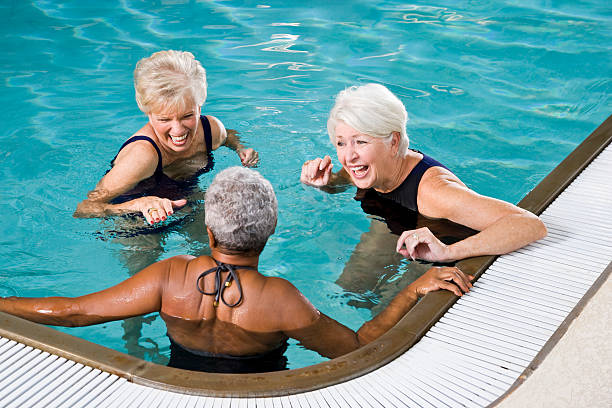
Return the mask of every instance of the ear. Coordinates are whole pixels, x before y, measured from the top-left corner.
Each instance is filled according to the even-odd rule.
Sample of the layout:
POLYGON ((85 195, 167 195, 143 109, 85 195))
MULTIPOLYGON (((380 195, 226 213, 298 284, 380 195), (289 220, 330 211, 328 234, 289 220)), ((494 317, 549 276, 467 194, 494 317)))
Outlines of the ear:
POLYGON ((400 132, 394 131, 393 133, 392 131, 391 145, 391 149, 393 156, 396 156, 399 150, 399 147, 401 136, 400 132))
POLYGON ((209 246, 211 249, 217 246, 217 244, 213 234, 210 228, 206 227, 207 232, 209 240, 209 246))

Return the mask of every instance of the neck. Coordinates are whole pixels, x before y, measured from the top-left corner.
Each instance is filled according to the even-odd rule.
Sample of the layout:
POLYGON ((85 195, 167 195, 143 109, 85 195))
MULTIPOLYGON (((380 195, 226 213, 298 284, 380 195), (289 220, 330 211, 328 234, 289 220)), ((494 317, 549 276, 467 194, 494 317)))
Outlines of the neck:
POLYGON ((400 186, 418 162, 419 158, 413 156, 410 151, 409 154, 403 157, 396 156, 390 163, 389 167, 391 168, 389 177, 384 180, 381 184, 373 189, 381 193, 387 193, 394 190, 400 186))
POLYGON ((217 248, 213 248, 211 251, 211 257, 216 260, 223 263, 241 266, 249 266, 257 269, 259 259, 259 255, 237 254, 231 254, 225 253, 221 250, 217 248))

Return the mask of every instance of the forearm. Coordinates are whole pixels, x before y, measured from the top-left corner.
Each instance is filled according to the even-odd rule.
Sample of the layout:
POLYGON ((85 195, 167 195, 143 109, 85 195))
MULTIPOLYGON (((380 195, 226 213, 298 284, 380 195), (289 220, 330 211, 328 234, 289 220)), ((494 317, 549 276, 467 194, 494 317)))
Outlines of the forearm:
POLYGON ((385 333, 391 328, 398 323, 405 314, 414 307, 418 300, 418 295, 412 284, 405 288, 397 295, 394 298, 384 310, 371 320, 363 324, 357 332, 357 336, 360 347, 373 341, 385 333))
POLYGON ((447 261, 452 261, 482 255, 495 255, 504 254, 520 248, 532 242, 545 237, 547 233, 546 227, 538 217, 529 212, 523 212, 523 213, 511 214, 501 218, 482 231, 474 235, 447 247, 449 255, 447 261))
POLYGON ((238 153, 246 147, 242 144, 237 132, 235 130, 231 129, 227 129, 227 135, 224 143, 223 144, 227 147, 237 152, 238 153))
POLYGON ((134 200, 129 201, 119 204, 112 204, 107 202, 95 201, 88 199, 79 202, 73 216, 76 218, 92 218, 103 217, 113 215, 118 215, 139 212, 134 205, 134 200))
POLYGON ((34 322, 52 325, 73 327, 78 326, 84 326, 104 322, 105 320, 99 316, 87 315, 80 313, 73 299, 64 297, 30 298, 9 297, 7 298, 0 298, 0 311, 26 319, 34 322))

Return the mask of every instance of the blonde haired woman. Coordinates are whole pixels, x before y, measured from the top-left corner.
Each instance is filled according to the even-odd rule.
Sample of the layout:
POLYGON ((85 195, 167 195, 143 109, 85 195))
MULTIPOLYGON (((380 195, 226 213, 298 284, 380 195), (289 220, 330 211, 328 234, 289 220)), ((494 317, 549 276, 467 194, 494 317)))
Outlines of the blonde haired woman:
POLYGON ((243 147, 234 131, 227 131, 220 120, 212 116, 201 115, 201 109, 207 97, 206 71, 190 52, 168 50, 154 53, 150 57, 142 59, 137 63, 134 73, 134 82, 137 103, 141 111, 147 115, 148 123, 130 137, 123 145, 111 163, 111 168, 82 202, 78 204, 74 216, 79 217, 99 217, 108 215, 134 213, 143 215, 149 224, 165 221, 175 210, 186 204, 185 196, 195 187, 199 175, 212 170, 214 164, 212 151, 224 145, 236 151, 245 167, 258 164, 258 153, 252 149, 243 147))

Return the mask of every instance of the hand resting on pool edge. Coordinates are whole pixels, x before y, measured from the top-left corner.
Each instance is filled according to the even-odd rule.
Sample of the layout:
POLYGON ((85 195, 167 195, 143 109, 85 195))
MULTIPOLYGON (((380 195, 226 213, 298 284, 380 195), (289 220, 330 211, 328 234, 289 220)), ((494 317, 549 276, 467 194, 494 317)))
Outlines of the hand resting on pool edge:
POLYGON ((259 256, 277 224, 277 202, 271 184, 254 170, 235 167, 219 172, 206 193, 205 214, 212 256, 177 256, 152 264, 135 275, 113 287, 94 293, 78 297, 20 298, 0 298, 0 310, 39 323, 68 326, 83 326, 158 312, 166 324, 171 343, 171 354, 169 366, 203 371, 242 373, 273 371, 286 368, 286 360, 283 355, 288 337, 326 357, 334 358, 354 350, 377 338, 398 322, 423 294, 440 289, 449 290, 459 296, 471 288, 471 277, 454 268, 433 268, 400 292, 383 311, 355 332, 317 310, 298 289, 285 279, 265 276, 258 271, 259 256))

